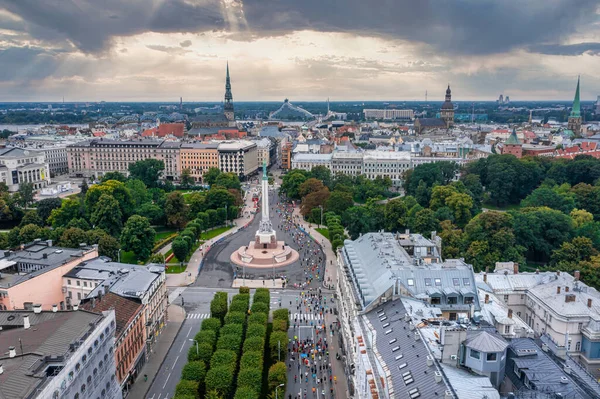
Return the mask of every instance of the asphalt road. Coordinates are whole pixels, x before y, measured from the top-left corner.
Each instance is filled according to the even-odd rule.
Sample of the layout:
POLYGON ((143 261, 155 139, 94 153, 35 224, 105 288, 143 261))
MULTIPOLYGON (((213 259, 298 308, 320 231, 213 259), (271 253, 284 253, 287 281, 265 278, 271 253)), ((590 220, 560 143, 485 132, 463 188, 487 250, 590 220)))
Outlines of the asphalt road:
MULTIPOLYGON (((212 246, 204 260, 204 264, 194 286, 201 287, 230 288, 233 282, 235 272, 240 276, 243 270, 230 262, 230 255, 241 247, 245 246, 254 241, 256 232, 259 226, 260 214, 258 214, 247 228, 236 233, 225 240, 212 246)), ((280 213, 271 210, 270 214, 272 223, 277 235, 277 240, 282 240, 288 245, 300 252, 301 260, 309 257, 307 248, 301 250, 299 245, 293 241, 292 233, 284 230, 285 223, 280 213)), ((285 276, 288 280, 288 288, 292 288, 295 284, 299 285, 305 282, 305 269, 299 261, 287 266, 275 268, 276 279, 285 276)), ((246 278, 268 280, 273 278, 273 269, 256 269, 246 268, 246 278)), ((279 199, 276 191, 270 191, 270 208, 276 209, 279 203, 279 199)), ((319 272, 322 279, 325 262, 324 257, 321 253, 322 260, 319 272)), ((316 288, 321 284, 317 279, 313 279, 309 287, 316 288)))

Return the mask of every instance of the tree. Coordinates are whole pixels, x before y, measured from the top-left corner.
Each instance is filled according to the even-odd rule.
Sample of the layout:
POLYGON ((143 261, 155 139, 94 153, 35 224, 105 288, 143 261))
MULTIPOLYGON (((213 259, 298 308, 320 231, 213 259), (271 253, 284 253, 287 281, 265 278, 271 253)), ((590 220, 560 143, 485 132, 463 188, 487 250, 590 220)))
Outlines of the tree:
POLYGON ((186 258, 189 253, 190 249, 188 245, 187 241, 179 237, 173 241, 172 245, 172 249, 173 253, 177 259, 181 262, 184 262, 186 258))
POLYGON ((119 236, 122 228, 122 215, 117 200, 110 195, 103 194, 99 199, 91 215, 91 223, 95 226, 105 231, 112 236, 119 236))
POLYGON ((543 206, 558 210, 567 214, 575 208, 575 201, 572 194, 570 195, 561 194, 549 187, 539 187, 521 201, 521 207, 543 207, 543 206))
POLYGON ((44 226, 44 223, 35 210, 31 210, 26 212, 25 213, 20 224, 21 227, 29 224, 33 224, 37 226, 42 227, 44 226))
POLYGON ((295 169, 283 176, 280 191, 285 194, 292 199, 300 199, 299 188, 301 184, 307 180, 307 172, 295 169))
MULTIPOLYGON (((216 187, 221 187, 227 189, 232 189, 241 190, 241 184, 238 176, 235 173, 229 172, 227 173, 220 173, 216 178, 213 184, 216 187)), ((211 187, 212 189, 212 184, 211 187)))
POLYGON ((131 178, 140 180, 148 187, 157 187, 160 179, 165 168, 164 162, 162 160, 152 159, 145 159, 129 164, 128 170, 131 178))
POLYGON ((316 208, 320 206, 324 206, 330 197, 330 193, 328 187, 323 187, 323 189, 319 191, 309 193, 303 198, 301 208, 301 214, 306 217, 311 212, 313 208, 316 208))
POLYGON ((443 246, 443 254, 439 254, 445 259, 458 258, 461 254, 461 250, 463 239, 463 232, 454 225, 448 220, 443 220, 440 224, 440 231, 437 233, 442 240, 443 246))
POLYGON ((571 218, 573 222, 575 228, 579 228, 587 223, 589 223, 593 222, 594 218, 594 216, 589 212, 585 210, 575 209, 573 209, 570 213, 571 218))
POLYGON ((167 219, 167 223, 170 225, 178 228, 182 228, 186 224, 188 215, 188 208, 186 204, 182 194, 179 192, 173 192, 168 195, 165 204, 165 214, 167 219))
POLYGON ((431 193, 431 198, 429 203, 429 207, 431 210, 435 211, 442 207, 446 207, 446 199, 453 195, 459 193, 453 186, 447 185, 449 186, 436 186, 432 188, 431 193))
POLYGON ((241 368, 238 375, 237 382, 238 387, 256 388, 261 386, 262 380, 262 368, 241 368))
POLYGON ((221 173, 220 169, 216 168, 209 168, 207 172, 204 174, 203 179, 204 184, 207 184, 211 186, 214 184, 217 178, 221 173))
POLYGON ((228 396, 232 388, 233 374, 230 368, 226 366, 219 366, 221 367, 212 368, 208 371, 205 379, 206 391, 216 391, 220 395, 224 397, 228 396))
POLYGON ((63 201, 59 198, 46 198, 38 202, 37 205, 36 211, 43 223, 44 226, 49 219, 52 210, 60 208, 63 201))
POLYGON ((431 235, 431 232, 439 230, 439 221, 435 217, 435 215, 433 211, 429 209, 424 209, 417 212, 413 221, 412 222, 411 230, 421 234, 427 236, 431 235))
POLYGON ((331 188, 332 182, 332 178, 330 169, 324 166, 316 166, 311 169, 310 174, 313 178, 320 180, 324 185, 330 188, 331 188))
POLYGON ((215 188, 208 191, 206 197, 206 201, 205 206, 207 210, 210 209, 224 208, 226 206, 234 206, 236 201, 234 196, 228 191, 224 189, 215 188))
POLYGON ((447 206, 451 209, 454 214, 454 219, 457 225, 461 227, 465 226, 469 222, 471 218, 471 210, 473 206, 473 200, 470 195, 466 194, 459 193, 455 193, 447 197, 445 201, 447 206))
POLYGON ((189 168, 185 168, 184 170, 183 168, 180 178, 180 183, 183 188, 188 188, 194 185, 195 182, 193 176, 192 178, 190 170, 189 168))
POLYGON ((60 246, 71 248, 79 248, 81 243, 87 243, 87 236, 86 232, 78 228, 72 227, 74 228, 69 228, 65 230, 60 239, 60 246))
POLYGON ((334 212, 341 217, 346 210, 354 205, 354 203, 351 192, 336 191, 331 192, 329 198, 326 202, 324 210, 334 212))
POLYGON ((132 215, 127 221, 121 234, 121 243, 123 250, 134 252, 138 260, 142 260, 149 257, 154 244, 155 232, 150 225, 149 220, 138 215, 132 215))
POLYGON ((185 196, 185 201, 188 205, 190 214, 194 216, 205 209, 206 193, 194 192, 185 196))
POLYGON ((116 171, 109 171, 111 172, 106 172, 102 177, 100 181, 103 183, 110 180, 115 180, 121 182, 126 182, 127 178, 125 175, 120 172, 116 171))
MULTIPOLYGON (((575 237, 572 241, 563 242, 559 248, 553 251, 551 259, 551 264, 558 265, 574 264, 575 268, 577 263, 588 260, 593 256, 598 255, 598 251, 594 248, 591 239, 584 237, 575 237)), ((574 267, 569 266, 568 269, 572 269, 574 267)))
POLYGON ((206 375, 206 367, 203 361, 194 361, 188 363, 183 367, 181 377, 182 380, 195 381, 199 383, 203 383, 206 375))
POLYGON ((107 234, 101 238, 98 242, 98 252, 100 256, 106 256, 114 260, 118 258, 118 251, 120 247, 119 242, 117 239, 107 234))
POLYGON ((161 225, 165 224, 165 218, 166 220, 164 208, 158 205, 147 202, 138 207, 135 212, 138 215, 146 218, 154 225, 161 225))
MULTIPOLYGON (((346 211, 342 219, 344 224, 346 227, 351 238, 354 239, 358 238, 359 235, 367 233, 371 231, 371 220, 369 211, 366 207, 362 206, 353 206, 346 211)), ((335 237, 330 236, 331 241, 335 239, 335 237)))
POLYGON ((91 229, 91 227, 87 220, 82 217, 79 218, 71 219, 65 227, 70 228, 75 227, 85 231, 87 231, 91 229))
POLYGON ((89 188, 89 186, 87 182, 87 179, 84 178, 80 186, 80 196, 84 198, 89 188))
POLYGON ((135 206, 131 194, 129 190, 124 183, 114 180, 110 180, 90 187, 86 195, 85 202, 86 210, 89 216, 93 213, 100 198, 103 194, 107 194, 113 197, 117 202, 121 211, 121 215, 125 219, 134 213, 135 206))
POLYGON ((300 197, 304 197, 309 194, 323 190, 325 188, 323 184, 320 180, 313 178, 309 178, 301 184, 298 188, 298 193, 300 197))
POLYGON ((34 224, 28 224, 20 228, 19 233, 19 241, 22 243, 29 243, 33 241, 37 238, 42 238, 41 235, 42 229, 38 226, 34 224))
POLYGON ((124 184, 129 191, 131 195, 133 203, 136 209, 140 206, 145 203, 150 202, 151 199, 150 194, 145 184, 141 180, 137 179, 130 179, 124 184))
POLYGON ((177 384, 175 395, 188 395, 198 399, 199 382, 183 379, 177 384))
POLYGON ((18 191, 20 204, 25 208, 29 206, 29 204, 33 203, 34 199, 35 191, 32 183, 20 183, 18 191))
MULTIPOLYGON (((268 375, 268 381, 269 387, 272 391, 276 387, 282 384, 286 385, 287 381, 287 369, 285 364, 283 361, 279 361, 274 364, 269 368, 268 375)), ((285 392, 285 388, 282 388, 282 391, 285 392)))

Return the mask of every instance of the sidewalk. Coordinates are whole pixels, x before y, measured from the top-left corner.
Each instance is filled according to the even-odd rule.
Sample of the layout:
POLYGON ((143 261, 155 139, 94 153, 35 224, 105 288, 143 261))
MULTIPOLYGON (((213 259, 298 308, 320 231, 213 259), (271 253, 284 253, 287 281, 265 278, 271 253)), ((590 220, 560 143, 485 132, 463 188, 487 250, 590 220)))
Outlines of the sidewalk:
POLYGON ((153 349, 152 353, 148 354, 148 358, 136 381, 131 387, 128 396, 132 398, 144 398, 162 365, 162 364, 178 333, 185 320, 186 315, 184 309, 177 305, 172 304, 167 307, 168 317, 167 323, 162 332, 158 337, 153 349), (148 375, 148 381, 144 381, 144 374, 148 375))
POLYGON ((219 235, 207 241, 194 252, 191 257, 184 272, 176 274, 166 274, 166 283, 167 287, 175 287, 188 286, 194 283, 199 273, 199 267, 205 254, 213 244, 228 236, 236 233, 242 228, 253 220, 254 216, 252 212, 254 209, 254 204, 249 194, 247 199, 246 199, 244 208, 240 211, 241 217, 237 218, 232 221, 233 227, 219 235), (250 216, 249 218, 244 215, 248 212, 250 216))

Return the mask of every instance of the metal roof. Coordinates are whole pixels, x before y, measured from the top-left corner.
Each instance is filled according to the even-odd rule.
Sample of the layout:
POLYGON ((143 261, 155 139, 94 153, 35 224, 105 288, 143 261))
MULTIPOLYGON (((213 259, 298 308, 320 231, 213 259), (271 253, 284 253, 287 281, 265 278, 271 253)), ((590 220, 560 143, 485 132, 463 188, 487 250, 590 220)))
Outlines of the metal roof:
POLYGON ((486 331, 477 331, 473 332, 469 332, 471 336, 465 340, 465 346, 476 350, 481 352, 488 353, 496 353, 503 352, 508 347, 508 343, 501 337, 497 335, 490 333, 486 331))

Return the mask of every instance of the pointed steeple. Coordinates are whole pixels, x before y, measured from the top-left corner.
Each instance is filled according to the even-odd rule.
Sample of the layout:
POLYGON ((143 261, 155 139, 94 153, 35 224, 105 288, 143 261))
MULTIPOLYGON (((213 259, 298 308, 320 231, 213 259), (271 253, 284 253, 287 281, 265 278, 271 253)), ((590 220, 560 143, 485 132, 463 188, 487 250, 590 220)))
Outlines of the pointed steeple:
POLYGON ((227 61, 226 74, 226 81, 225 90, 226 88, 225 95, 225 102, 228 103, 232 101, 231 85, 230 78, 228 62, 227 61))
POLYGON ((516 128, 513 128, 513 130, 511 134, 507 140, 506 139, 505 144, 512 145, 517 145, 521 144, 517 136, 516 132, 516 128))
POLYGON ((580 106, 580 78, 578 75, 578 80, 574 99, 572 109, 570 116, 571 117, 577 118, 581 117, 580 106))

